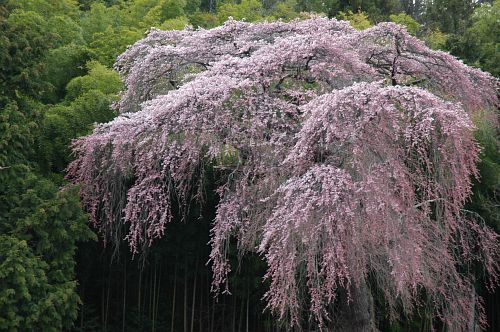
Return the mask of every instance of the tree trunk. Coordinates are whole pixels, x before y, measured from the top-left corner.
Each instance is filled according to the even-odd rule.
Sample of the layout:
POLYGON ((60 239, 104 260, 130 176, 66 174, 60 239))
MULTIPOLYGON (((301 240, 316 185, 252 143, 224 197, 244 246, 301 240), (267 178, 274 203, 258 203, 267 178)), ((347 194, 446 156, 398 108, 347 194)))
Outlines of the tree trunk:
POLYGON ((103 330, 105 330, 105 298, 106 282, 103 282, 101 290, 102 290, 101 295, 101 323, 103 327, 103 330))
POLYGON ((210 332, 213 332, 214 330, 215 308, 215 300, 212 300, 212 306, 211 319, 210 328, 210 332))
POLYGON ((127 274, 125 273, 127 272, 126 265, 126 260, 124 260, 124 264, 123 281, 123 297, 122 316, 122 332, 125 332, 125 324, 126 306, 126 291, 127 293, 126 278, 127 274))
POLYGON ((245 302, 243 298, 241 300, 240 312, 239 317, 238 332, 241 332, 243 328, 242 329, 243 323, 244 310, 245 302))
POLYGON ((249 292, 249 286, 247 283, 247 291, 246 308, 246 332, 249 332, 249 301, 250 297, 249 292))
MULTIPOLYGON (((157 294, 155 298, 156 298, 155 309, 155 320, 159 319, 158 318, 159 303, 160 293, 161 280, 162 274, 162 266, 160 262, 158 273, 158 280, 156 294, 157 294)), ((155 324, 155 332, 157 327, 155 324)))
POLYGON ((152 300, 153 292, 153 274, 154 272, 152 267, 150 267, 149 282, 149 289, 148 296, 149 294, 148 301, 148 314, 149 322, 152 323, 153 319, 152 312, 153 307, 152 309, 153 298, 152 300))
POLYGON ((187 278, 188 274, 187 269, 187 258, 185 258, 184 265, 184 306, 183 311, 184 309, 183 315, 184 313, 184 332, 188 332, 187 308, 188 304, 187 302, 189 300, 187 299, 188 295, 187 290, 187 285, 188 283, 187 278))
POLYGON ((225 319, 226 303, 226 297, 228 296, 223 296, 222 303, 222 321, 221 330, 225 330, 225 319))
POLYGON ((236 300, 236 296, 233 295, 233 312, 232 317, 233 321, 231 331, 236 332, 236 307, 237 303, 236 300))
POLYGON ((201 279, 200 282, 200 300, 199 319, 199 331, 202 332, 203 332, 203 327, 206 326, 202 323, 204 322, 203 319, 204 318, 203 313, 203 299, 204 301, 203 293, 204 295, 203 288, 203 279, 201 279))
POLYGON ((363 281, 359 286, 353 285, 350 289, 352 301, 347 304, 347 292, 345 291, 341 292, 339 297, 341 307, 337 324, 335 324, 334 331, 351 332, 373 332, 377 331, 375 324, 374 313, 374 305, 372 296, 367 284, 363 281))
POLYGON ((105 310, 104 327, 104 331, 107 331, 109 314, 110 293, 111 283, 111 268, 109 271, 107 285, 106 305, 105 310))
POLYGON ((176 258, 174 270, 174 285, 172 301, 172 305, 171 322, 171 332, 174 332, 175 315, 176 297, 176 292, 177 286, 176 288, 177 282, 177 255, 176 258))
POLYGON ((194 332, 194 322, 195 314, 196 294, 197 279, 198 269, 198 258, 196 258, 196 266, 194 279, 193 286, 192 304, 191 319, 191 327, 190 331, 193 332, 194 332))
POLYGON ((84 298, 85 294, 85 289, 86 281, 84 281, 82 286, 82 290, 81 295, 82 303, 80 311, 80 329, 83 330, 84 317, 85 313, 85 302, 84 298))
POLYGON ((156 301, 156 294, 157 274, 157 262, 155 257, 154 270, 154 277, 152 277, 153 281, 152 283, 153 285, 152 291, 151 312, 152 321, 151 332, 155 332, 155 322, 156 316, 155 318, 156 308, 155 309, 156 301))

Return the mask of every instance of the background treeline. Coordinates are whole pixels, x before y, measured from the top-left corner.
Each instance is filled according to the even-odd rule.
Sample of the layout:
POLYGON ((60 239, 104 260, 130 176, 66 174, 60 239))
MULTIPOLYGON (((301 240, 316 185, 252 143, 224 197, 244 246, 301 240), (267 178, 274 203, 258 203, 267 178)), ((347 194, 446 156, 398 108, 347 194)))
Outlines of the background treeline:
MULTIPOLYGON (((72 139, 90 133, 95 123, 110 121, 116 114, 110 107, 122 88, 121 80, 112 67, 115 58, 153 26, 164 29, 181 29, 187 26, 210 28, 221 24, 230 17, 252 21, 301 18, 312 12, 349 20, 359 30, 378 22, 390 20, 405 25, 411 33, 426 41, 430 47, 449 51, 466 62, 500 76, 500 0, 483 4, 468 0, 253 0, 231 1, 207 0, 0 0, 0 330, 39 331, 77 330, 82 331, 276 331, 284 328, 264 310, 261 298, 266 287, 261 280, 265 267, 258 257, 239 258, 235 249, 232 258, 239 267, 230 280, 232 296, 222 296, 216 302, 210 294, 210 267, 206 265, 209 249, 209 230, 217 198, 209 196, 203 209, 193 205, 188 222, 175 221, 168 226, 164 238, 153 245, 145 256, 132 258, 125 244, 120 248, 104 247, 87 223, 87 216, 81 208, 76 188, 65 188, 64 170, 71 158, 69 146, 72 139)), ((474 213, 479 213, 487 224, 500 231, 499 196, 500 160, 497 135, 492 123, 478 120, 476 135, 483 146, 481 169, 482 182, 474 187, 475 194, 469 208, 474 213)), ((379 327, 385 331, 429 331, 433 324, 425 310, 410 320, 406 318, 390 326, 384 313, 382 300, 376 298, 379 327)), ((499 295, 485 295, 491 331, 499 330, 499 295)))

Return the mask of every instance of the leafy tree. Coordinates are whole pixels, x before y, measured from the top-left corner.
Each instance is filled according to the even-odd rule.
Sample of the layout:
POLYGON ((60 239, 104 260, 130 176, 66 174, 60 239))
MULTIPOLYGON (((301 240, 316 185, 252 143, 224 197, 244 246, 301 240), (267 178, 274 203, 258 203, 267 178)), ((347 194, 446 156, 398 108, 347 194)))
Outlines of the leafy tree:
POLYGON ((201 9, 201 0, 186 0, 186 3, 184 9, 186 13, 191 14, 201 9))
POLYGON ((468 208, 476 213, 478 213, 482 220, 499 232, 500 230, 500 210, 498 209, 500 197, 499 198, 500 188, 500 152, 498 148, 498 141, 499 137, 498 128, 496 128, 496 113, 486 111, 475 115, 475 122, 476 125, 475 136, 482 148, 481 153, 481 160, 478 166, 481 176, 480 182, 478 181, 474 184, 472 198, 468 208))
POLYGON ((234 19, 239 20, 245 19, 247 21, 252 22, 260 20, 263 18, 264 13, 262 4, 257 0, 243 0, 238 4, 230 2, 224 3, 217 7, 217 15, 219 23, 220 24, 224 23, 230 16, 234 19))
POLYGON ((170 19, 173 19, 184 15, 184 9, 186 6, 186 2, 183 0, 164 0, 161 4, 161 19, 162 21, 170 19))
POLYGON ((38 165, 46 172, 62 172, 70 160, 69 146, 72 139, 90 132, 94 124, 110 121, 115 115, 114 111, 109 107, 122 87, 122 83, 116 72, 107 68, 96 61, 92 61, 87 64, 88 74, 74 78, 68 83, 67 88, 66 103, 52 106, 45 111, 40 126, 40 134, 37 138, 37 145, 38 165))
POLYGON ((477 8, 472 16, 473 25, 462 35, 452 38, 447 42, 447 47, 453 53, 465 59, 470 63, 485 69, 494 75, 500 78, 500 38, 498 32, 500 28, 500 1, 496 0, 491 4, 484 4, 477 8))
POLYGON ((400 0, 401 8, 404 12, 412 17, 418 21, 421 21, 422 15, 425 14, 426 2, 421 0, 400 0))
POLYGON ((350 2, 351 4, 351 8, 353 11, 360 10, 366 12, 371 19, 375 22, 387 21, 390 14, 394 14, 401 11, 400 6, 400 1, 394 0, 374 0, 365 2, 365 1, 354 0, 350 2))
POLYGON ((122 83, 118 74, 118 73, 108 68, 96 61, 89 61, 86 65, 88 71, 87 75, 73 78, 68 84, 66 88, 67 92, 66 98, 69 100, 73 100, 92 90, 97 90, 107 95, 113 95, 118 93, 122 88, 122 83))
POLYGON ((7 183, 3 183, 0 189, 2 201, 8 194, 16 201, 9 210, 3 208, 0 215, 0 230, 2 234, 0 244, 0 330, 33 330, 56 331, 70 328, 77 314, 79 298, 76 292, 76 284, 74 272, 76 242, 89 240, 96 237, 86 225, 86 215, 82 212, 76 188, 59 193, 57 187, 49 181, 38 178, 31 171, 26 170, 7 183))
POLYGON ((43 286, 47 281, 45 274, 46 264, 35 256, 28 246, 26 242, 9 235, 0 235, 0 307, 2 310, 0 317, 0 330, 23 330, 34 329, 39 326, 40 316, 44 313, 42 309, 46 298, 46 291, 43 286))
POLYGON ((428 24, 434 28, 438 28, 445 33, 449 33, 460 34, 464 32, 467 26, 467 22, 473 12, 475 1, 469 0, 436 0, 428 3, 425 13, 425 19, 428 24))
POLYGON ((479 7, 472 16, 473 24, 468 33, 475 37, 478 45, 479 61, 480 66, 494 75, 500 78, 500 35, 496 32, 500 31, 500 0, 495 0, 491 5, 485 4, 479 7))
POLYGON ((366 1, 352 0, 345 1, 341 0, 332 0, 322 1, 316 0, 310 1, 302 0, 298 0, 297 5, 297 9, 301 11, 323 13, 331 17, 336 17, 341 11, 346 13, 351 12, 364 12, 376 22, 379 22, 387 19, 389 15, 400 11, 399 1, 395 0, 370 0, 366 1))
POLYGON ((44 69, 42 61, 48 50, 54 46, 57 39, 56 35, 49 33, 47 21, 41 16, 34 12, 27 12, 19 10, 7 11, 7 7, 2 7, 5 16, 0 21, 1 36, 0 61, 0 90, 3 95, 13 97, 20 93, 34 97, 41 96, 49 87, 40 77, 44 69))
POLYGON ((208 12, 196 11, 196 12, 189 16, 189 20, 192 25, 196 28, 199 27, 208 28, 212 28, 218 25, 218 19, 216 15, 212 13, 208 12))
POLYGON ((421 27, 421 25, 415 20, 410 16, 404 13, 400 13, 396 15, 394 14, 390 15, 390 20, 395 23, 399 24, 406 27, 406 28, 410 34, 416 36, 421 27))
POLYGON ((49 174, 45 177, 39 175, 37 145, 40 135, 40 124, 46 107, 39 100, 55 102, 63 97, 64 86, 73 76, 85 73, 76 66, 88 60, 88 53, 84 47, 65 44, 70 41, 83 42, 80 30, 74 20, 73 1, 0 1, 0 216, 0 330, 21 331, 38 330, 57 331, 70 329, 76 316, 80 302, 76 289, 74 256, 77 242, 96 238, 86 224, 87 216, 82 210, 78 197, 78 190, 74 188, 59 192, 59 188, 64 184, 61 175, 49 174))
POLYGON ((55 103, 63 99, 66 94, 66 86, 71 79, 85 74, 85 65, 93 55, 91 51, 87 47, 71 43, 54 49, 49 50, 48 54, 44 60, 45 64, 44 73, 40 76, 44 81, 50 84, 50 87, 42 98, 43 101, 49 103, 55 103))
POLYGON ((0 181, 7 183, 12 174, 10 172, 26 162, 33 152, 33 145, 35 138, 35 131, 37 127, 36 121, 39 119, 39 109, 34 105, 28 105, 32 107, 27 108, 20 106, 16 101, 0 96, 0 181))
POLYGON ((282 19, 286 21, 288 21, 296 18, 300 15, 295 10, 296 5, 296 1, 294 0, 287 0, 289 1, 280 2, 275 5, 272 9, 271 14, 272 17, 276 19, 282 19))
POLYGON ((53 16, 66 16, 69 18, 76 18, 78 14, 77 0, 35 0, 37 1, 29 0, 7 0, 11 5, 17 7, 23 11, 30 12, 35 12, 45 18, 49 18, 53 16))
MULTIPOLYGON (((94 39, 94 34, 100 33, 104 33, 109 27, 115 27, 119 26, 120 20, 120 12, 118 8, 114 6, 110 7, 107 7, 101 3, 97 2, 92 4, 91 9, 83 14, 80 20, 80 26, 82 29, 83 37, 87 43, 91 43, 94 39)), ((129 22, 123 22, 124 25, 129 25, 129 22)), ((136 20, 135 24, 138 22, 136 20)))
POLYGON ((90 49, 94 52, 96 60, 108 66, 112 66, 117 56, 125 50, 128 46, 132 44, 142 36, 143 36, 143 31, 138 29, 131 29, 127 27, 119 27, 115 28, 111 26, 108 26, 105 31, 94 33, 92 42, 90 44, 90 49))
POLYGON ((372 26, 372 24, 369 19, 367 15, 363 12, 359 11, 361 12, 354 13, 351 11, 349 11, 345 13, 341 11, 338 15, 338 19, 349 21, 349 22, 352 26, 353 27, 358 30, 363 30, 368 28, 372 26))
POLYGON ((449 37, 449 36, 445 34, 438 29, 428 31, 424 34, 423 38, 428 46, 433 49, 446 49, 447 41, 449 37))
POLYGON ((36 123, 41 113, 39 104, 26 98, 11 101, 4 97, 1 104, 0 139, 1 152, 0 160, 0 231, 2 238, 0 249, 1 274, 0 281, 0 330, 29 330, 40 329, 50 331, 55 331, 70 327, 77 313, 78 298, 74 273, 74 255, 77 241, 89 239, 92 235, 86 224, 86 217, 81 208, 75 188, 58 194, 58 186, 51 181, 41 178, 34 173, 32 167, 33 149, 38 127, 36 123))
POLYGON ((58 36, 58 46, 63 45, 74 44, 80 46, 86 45, 83 36, 83 31, 81 27, 74 20, 69 17, 65 16, 52 16, 48 21, 48 31, 58 36))
MULTIPOLYGON (((49 3, 41 2, 34 6, 32 2, 26 1, 21 1, 12 6, 3 24, 3 39, 4 53, 0 54, 0 61, 4 63, 1 81, 6 84, 6 89, 12 98, 16 92, 28 95, 37 99, 41 97, 45 101, 55 102, 62 97, 66 83, 74 76, 83 73, 78 67, 88 61, 89 57, 83 46, 75 46, 83 43, 82 30, 73 19, 68 16, 56 15, 58 4, 65 8, 57 1, 49 3), (58 51, 53 49, 59 47, 58 51)), ((69 7, 71 2, 65 3, 69 7)))
POLYGON ((181 30, 187 27, 187 26, 191 26, 192 24, 189 19, 185 16, 182 16, 172 19, 165 20, 160 26, 159 24, 159 28, 165 30, 181 30))
POLYGON ((452 330, 464 330, 475 320, 485 321, 480 299, 470 295, 475 279, 473 267, 481 266, 494 283, 498 280, 500 247, 497 233, 475 221, 463 207, 471 192, 472 176, 478 174, 479 149, 472 133, 472 116, 480 110, 498 106, 497 81, 489 74, 467 66, 447 53, 433 51, 395 23, 382 23, 359 32, 344 22, 318 17, 302 21, 253 24, 231 20, 222 27, 211 30, 162 31, 154 30, 119 57, 117 64, 127 86, 117 106, 122 115, 107 124, 98 125, 91 135, 77 139, 72 148, 78 158, 69 165, 69 177, 81 186, 81 197, 93 223, 106 238, 127 240, 134 254, 145 250, 162 235, 179 208, 181 216, 188 216, 192 200, 203 202, 209 169, 214 169, 219 199, 211 233, 213 290, 227 292, 230 242, 236 242, 240 252, 258 251, 267 264, 266 280, 270 283, 265 296, 269 308, 281 319, 299 328, 311 317, 319 327, 358 331, 375 329, 373 293, 382 294, 384 306, 392 320, 399 318, 400 309, 406 317, 420 309, 452 330))
MULTIPOLYGON (((341 9, 339 0, 326 0, 328 1, 314 0, 310 1, 306 0, 297 0, 297 7, 298 11, 309 12, 323 13, 333 17, 341 9)), ((354 9, 357 10, 358 8, 354 9)))

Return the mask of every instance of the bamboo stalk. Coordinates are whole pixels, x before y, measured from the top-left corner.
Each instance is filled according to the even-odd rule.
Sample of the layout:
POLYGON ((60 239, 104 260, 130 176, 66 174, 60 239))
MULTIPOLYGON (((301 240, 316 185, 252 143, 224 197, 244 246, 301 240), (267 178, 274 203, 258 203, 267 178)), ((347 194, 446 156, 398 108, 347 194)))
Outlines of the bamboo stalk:
POLYGON ((177 279, 177 255, 176 257, 174 271, 174 286, 172 303, 172 307, 171 324, 171 332, 174 332, 175 318, 175 313, 176 299, 177 279))
POLYGON ((127 292, 126 283, 126 260, 124 260, 124 264, 123 283, 123 297, 122 316, 122 332, 125 332, 125 323, 126 305, 126 290, 127 292))
POLYGON ((249 332, 249 300, 250 296, 249 295, 249 286, 247 282, 247 295, 246 312, 246 332, 249 332))
POLYGON ((188 332, 188 328, 187 323, 188 325, 187 316, 187 272, 187 258, 185 258, 184 265, 184 332, 188 332))
POLYGON ((155 324, 156 316, 155 318, 156 308, 155 309, 156 301, 156 293, 157 273, 157 261, 155 257, 154 270, 154 277, 151 278, 155 280, 153 281, 152 298, 150 295, 151 301, 151 310, 150 308, 152 320, 151 331, 154 332, 155 330, 155 324))
POLYGON ((190 331, 193 332, 194 332, 194 323, 196 296, 196 288, 198 269, 198 255, 196 258, 195 265, 196 263, 195 275, 193 285, 192 307, 191 316, 191 327, 190 331))
MULTIPOLYGON (((155 319, 157 319, 158 315, 159 302, 160 294, 161 279, 162 273, 161 275, 162 270, 161 267, 161 263, 159 264, 158 281, 156 295, 155 313, 155 319)), ((156 324, 155 327, 156 329, 156 324)))

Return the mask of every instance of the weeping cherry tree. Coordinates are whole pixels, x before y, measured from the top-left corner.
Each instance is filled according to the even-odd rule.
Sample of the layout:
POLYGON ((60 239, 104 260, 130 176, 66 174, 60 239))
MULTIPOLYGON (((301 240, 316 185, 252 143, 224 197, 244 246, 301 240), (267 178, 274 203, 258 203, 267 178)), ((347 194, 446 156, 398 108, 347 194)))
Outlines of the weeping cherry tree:
POLYGON ((471 180, 479 175, 476 166, 480 149, 472 135, 472 114, 498 106, 498 81, 488 74, 467 66, 447 53, 431 50, 397 24, 383 23, 358 32, 345 21, 316 17, 301 21, 251 24, 231 20, 220 27, 208 30, 161 31, 153 29, 117 59, 116 66, 127 86, 116 106, 121 114, 113 121, 97 126, 92 134, 72 143, 76 158, 68 168, 68 177, 81 186, 81 197, 93 223, 109 241, 127 240, 133 253, 140 253, 164 233, 165 227, 174 215, 174 206, 186 207, 193 201, 203 202, 207 166, 217 170, 219 202, 211 233, 213 292, 229 292, 228 274, 231 270, 228 258, 229 242, 235 239, 240 252, 258 252, 266 262, 269 287, 265 296, 269 310, 295 330, 302 330, 309 319, 322 330, 365 331, 376 330, 372 290, 382 295, 390 319, 411 315, 424 306, 430 307, 435 319, 452 331, 466 330, 475 321, 485 324, 480 297, 471 296, 476 278, 472 267, 480 266, 488 275, 491 286, 498 282, 499 237, 463 207, 471 192, 471 180))

